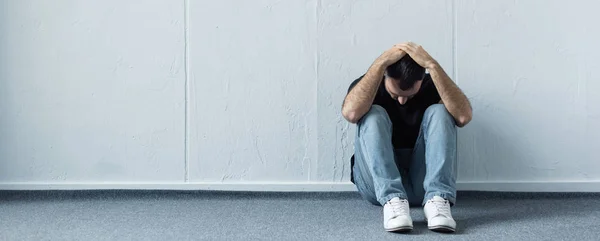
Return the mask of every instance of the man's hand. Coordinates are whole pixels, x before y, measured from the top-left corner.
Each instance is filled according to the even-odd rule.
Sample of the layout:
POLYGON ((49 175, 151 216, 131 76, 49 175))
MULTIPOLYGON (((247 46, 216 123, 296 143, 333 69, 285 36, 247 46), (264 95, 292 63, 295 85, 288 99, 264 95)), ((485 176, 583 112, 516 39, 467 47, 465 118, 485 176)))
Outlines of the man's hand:
POLYGON ((399 60, 404 56, 406 55, 406 52, 400 49, 398 44, 396 45, 395 45, 391 48, 387 50, 383 53, 377 58, 376 62, 382 65, 384 68, 389 66, 393 64, 399 60))
POLYGON ((423 48, 423 47, 414 43, 410 42, 400 44, 396 45, 397 47, 408 54, 417 63, 421 66, 427 69, 429 69, 433 68, 437 65, 437 61, 430 56, 423 48))

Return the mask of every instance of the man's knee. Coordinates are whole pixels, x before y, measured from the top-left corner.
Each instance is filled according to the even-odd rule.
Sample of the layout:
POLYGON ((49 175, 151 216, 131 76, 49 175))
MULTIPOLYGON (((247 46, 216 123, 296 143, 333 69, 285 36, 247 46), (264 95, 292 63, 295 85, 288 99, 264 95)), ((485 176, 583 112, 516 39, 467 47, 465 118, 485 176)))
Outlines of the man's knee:
POLYGON ((363 116, 359 122, 359 126, 370 125, 392 124, 391 123, 391 121, 387 112, 384 108, 378 105, 372 105, 372 106, 368 112, 363 116))
POLYGON ((447 110, 443 104, 436 104, 429 106, 426 110, 424 116, 424 120, 426 120, 429 122, 434 121, 438 123, 442 123, 450 125, 455 125, 455 120, 447 110))

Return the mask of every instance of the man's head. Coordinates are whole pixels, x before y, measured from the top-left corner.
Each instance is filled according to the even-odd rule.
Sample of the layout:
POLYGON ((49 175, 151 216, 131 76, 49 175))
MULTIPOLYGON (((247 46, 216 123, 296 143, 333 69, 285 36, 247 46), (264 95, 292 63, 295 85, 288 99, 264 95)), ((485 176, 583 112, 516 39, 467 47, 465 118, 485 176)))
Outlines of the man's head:
POLYGON ((409 55, 406 55, 395 63, 387 67, 385 77, 385 87, 392 98, 397 99, 400 104, 405 104, 407 100, 413 97, 420 89, 422 81, 425 75, 425 69, 415 62, 409 55))

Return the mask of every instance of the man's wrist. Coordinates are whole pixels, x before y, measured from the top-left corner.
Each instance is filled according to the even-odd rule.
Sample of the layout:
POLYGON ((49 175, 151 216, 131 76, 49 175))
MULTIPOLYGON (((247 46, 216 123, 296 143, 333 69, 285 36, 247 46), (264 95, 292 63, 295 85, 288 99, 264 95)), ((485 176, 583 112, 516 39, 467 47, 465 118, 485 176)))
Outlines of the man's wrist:
POLYGON ((425 68, 430 72, 436 70, 437 70, 441 67, 440 66, 437 61, 433 60, 434 61, 429 62, 426 66, 425 68))

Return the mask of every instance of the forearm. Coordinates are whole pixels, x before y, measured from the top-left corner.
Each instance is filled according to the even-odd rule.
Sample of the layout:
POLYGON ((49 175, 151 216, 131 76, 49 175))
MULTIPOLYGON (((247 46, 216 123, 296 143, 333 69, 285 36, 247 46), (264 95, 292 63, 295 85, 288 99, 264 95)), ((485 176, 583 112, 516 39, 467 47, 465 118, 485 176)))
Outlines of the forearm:
POLYGON ((382 81, 385 68, 383 64, 376 62, 371 65, 371 66, 367 72, 362 78, 348 93, 344 101, 342 109, 342 113, 345 119, 352 123, 356 123, 365 114, 369 111, 378 89, 382 81))
POLYGON ((435 63, 428 68, 432 79, 445 106, 448 111, 454 118, 456 120, 457 126, 461 127, 466 125, 472 118, 472 108, 468 99, 460 89, 445 72, 439 64, 435 63))

